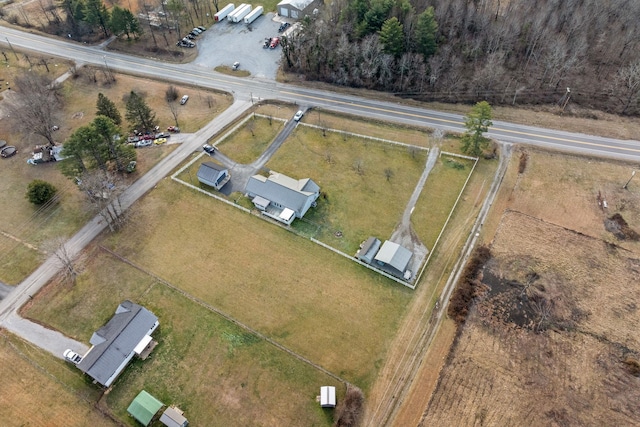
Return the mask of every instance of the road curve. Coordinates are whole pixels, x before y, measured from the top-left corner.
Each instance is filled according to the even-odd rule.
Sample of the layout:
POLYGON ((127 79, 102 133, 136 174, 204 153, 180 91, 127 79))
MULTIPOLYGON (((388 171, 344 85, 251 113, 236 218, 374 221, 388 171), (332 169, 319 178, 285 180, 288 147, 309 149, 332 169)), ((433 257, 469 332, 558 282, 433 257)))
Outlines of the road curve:
MULTIPOLYGON (((106 51, 100 46, 90 46, 42 36, 10 28, 0 27, 0 42, 18 48, 55 56, 97 66, 106 66, 117 71, 175 82, 231 92, 236 99, 250 101, 266 99, 275 99, 307 106, 322 107, 336 112, 413 125, 459 132, 464 130, 463 117, 456 114, 439 112, 392 102, 382 102, 378 100, 285 84, 258 78, 242 78, 220 74, 207 68, 192 64, 170 64, 147 58, 134 57, 115 52, 106 51)), ((577 133, 565 132, 499 121, 495 121, 487 136, 506 142, 527 144, 546 148, 604 157, 640 162, 640 142, 633 140, 620 140, 577 133)))

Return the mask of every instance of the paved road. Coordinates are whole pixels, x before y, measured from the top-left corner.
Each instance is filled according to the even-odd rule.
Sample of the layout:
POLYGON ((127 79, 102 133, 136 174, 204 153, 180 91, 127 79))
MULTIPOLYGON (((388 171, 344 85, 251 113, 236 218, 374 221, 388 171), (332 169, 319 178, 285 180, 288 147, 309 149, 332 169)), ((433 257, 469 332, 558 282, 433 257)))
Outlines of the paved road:
MULTIPOLYGON (((102 66, 106 63, 114 70, 181 83, 233 92, 236 98, 245 100, 272 99, 325 108, 338 112, 407 124, 437 128, 450 131, 464 130, 462 116, 393 103, 278 83, 270 80, 258 78, 241 78, 219 74, 194 64, 168 64, 150 59, 131 57, 118 53, 105 51, 100 47, 77 44, 24 32, 10 28, 0 27, 0 43, 6 44, 7 39, 14 47, 71 59, 83 63, 102 66)), ((619 140, 582 134, 557 131, 496 121, 488 135, 501 141, 520 143, 599 156, 636 161, 640 161, 640 142, 619 140)))

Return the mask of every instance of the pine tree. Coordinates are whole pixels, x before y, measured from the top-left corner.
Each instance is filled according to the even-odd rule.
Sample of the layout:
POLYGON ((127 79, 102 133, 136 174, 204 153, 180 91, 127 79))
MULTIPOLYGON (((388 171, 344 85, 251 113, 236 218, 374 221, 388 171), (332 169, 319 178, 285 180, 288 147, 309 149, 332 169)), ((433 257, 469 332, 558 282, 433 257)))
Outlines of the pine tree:
POLYGON ((462 138, 461 150, 465 153, 471 156, 480 156, 483 150, 488 144, 489 140, 482 135, 488 131, 489 127, 493 124, 491 120, 492 116, 491 107, 487 101, 477 102, 469 114, 465 118, 465 126, 467 130, 462 138))
POLYGON ((115 103, 101 93, 99 92, 97 102, 97 110, 96 114, 110 118, 116 126, 121 125, 122 121, 121 115, 116 106, 115 103))
POLYGON ((131 91, 126 102, 126 113, 125 117, 130 124, 132 129, 136 129, 146 131, 152 131, 156 125, 156 116, 155 114, 146 103, 142 97, 135 92, 131 91))
POLYGON ((434 54, 437 49, 437 38, 438 24, 435 19, 433 7, 428 7, 425 11, 418 16, 418 19, 416 24, 415 35, 417 47, 417 52, 423 54, 425 60, 434 54))
POLYGON ((384 52, 400 58, 404 51, 404 41, 403 26, 396 17, 392 17, 384 22, 379 32, 380 41, 381 41, 384 47, 384 52))

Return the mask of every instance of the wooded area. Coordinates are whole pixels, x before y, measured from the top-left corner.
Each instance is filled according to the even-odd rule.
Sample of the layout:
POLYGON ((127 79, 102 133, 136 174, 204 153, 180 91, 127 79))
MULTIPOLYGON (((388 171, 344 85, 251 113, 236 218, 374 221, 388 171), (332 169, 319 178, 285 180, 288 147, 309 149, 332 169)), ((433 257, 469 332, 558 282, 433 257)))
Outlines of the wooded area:
POLYGON ((326 3, 325 10, 315 19, 306 19, 302 31, 291 37, 283 45, 285 70, 304 74, 308 79, 393 92, 403 97, 452 102, 472 102, 486 100, 493 104, 521 104, 556 103, 563 108, 569 103, 621 114, 638 115, 640 110, 640 2, 632 0, 541 0, 533 2, 529 0, 336 0, 326 3))

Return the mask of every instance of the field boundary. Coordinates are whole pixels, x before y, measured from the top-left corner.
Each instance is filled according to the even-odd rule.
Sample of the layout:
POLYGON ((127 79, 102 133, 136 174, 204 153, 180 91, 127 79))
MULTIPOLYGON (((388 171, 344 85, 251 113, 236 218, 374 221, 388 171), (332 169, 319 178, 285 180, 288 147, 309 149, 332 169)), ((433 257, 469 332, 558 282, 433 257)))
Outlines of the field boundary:
POLYGON ((146 274, 165 286, 175 291, 204 308, 220 316, 226 320, 267 342, 282 351, 305 363, 319 371, 346 385, 351 385, 351 383, 337 375, 272 339, 236 319, 230 315, 217 308, 195 296, 194 296, 174 285, 162 278, 138 265, 132 261, 109 249, 99 244, 98 248, 130 266, 146 274))

